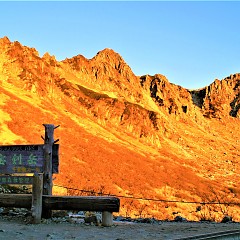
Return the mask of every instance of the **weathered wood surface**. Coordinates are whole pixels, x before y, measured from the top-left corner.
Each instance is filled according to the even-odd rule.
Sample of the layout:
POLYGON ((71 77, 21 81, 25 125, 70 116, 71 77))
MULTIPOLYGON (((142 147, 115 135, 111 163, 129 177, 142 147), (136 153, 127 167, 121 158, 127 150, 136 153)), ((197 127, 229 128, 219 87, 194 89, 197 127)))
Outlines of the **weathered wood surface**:
POLYGON ((44 195, 43 198, 43 204, 46 208, 58 210, 66 210, 93 211, 97 211, 104 212, 102 211, 114 212, 118 212, 120 207, 120 202, 119 198, 114 197, 110 197, 98 196, 100 197, 92 196, 48 196, 44 195))
POLYGON ((59 144, 53 144, 52 153, 52 173, 59 173, 59 144))
MULTIPOLYGON (((69 210, 90 211, 94 211, 105 212, 103 211, 112 212, 119 212, 120 202, 119 198, 114 197, 110 197, 98 196, 100 197, 92 196, 54 196, 42 195, 42 203, 44 208, 54 210, 69 210)), ((0 194, 0 207, 10 207, 31 208, 32 200, 32 194, 0 194)))
POLYGON ((32 195, 30 194, 0 194, 0 207, 8 207, 25 208, 29 208, 30 210, 32 203, 32 195))
POLYGON ((54 142, 54 125, 52 124, 43 124, 45 128, 44 148, 44 179, 43 194, 48 195, 52 195, 52 149, 54 142))
MULTIPOLYGON (((45 128, 44 148, 44 163, 43 188, 43 194, 46 195, 52 195, 52 150, 54 142, 54 128, 55 128, 53 124, 43 124, 43 125, 45 128)), ((43 211, 42 213, 44 218, 51 218, 52 214, 51 210, 45 208, 45 206, 43 206, 43 211)))
POLYGON ((103 226, 108 227, 112 226, 113 224, 113 217, 112 212, 104 211, 102 213, 102 222, 103 226))
POLYGON ((41 223, 42 209, 42 202, 43 184, 43 176, 44 175, 35 173, 33 179, 32 197, 32 205, 31 209, 32 211, 33 223, 37 224, 41 223))

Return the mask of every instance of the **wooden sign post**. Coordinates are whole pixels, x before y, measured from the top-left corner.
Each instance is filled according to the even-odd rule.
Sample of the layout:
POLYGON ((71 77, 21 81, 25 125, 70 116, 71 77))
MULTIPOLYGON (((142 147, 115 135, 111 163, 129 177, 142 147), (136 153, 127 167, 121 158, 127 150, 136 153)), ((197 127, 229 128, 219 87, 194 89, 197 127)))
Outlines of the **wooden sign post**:
POLYGON ((74 209, 82 211, 98 211, 102 212, 102 222, 103 226, 112 226, 113 222, 112 212, 119 212, 120 200, 114 197, 102 197, 90 196, 86 197, 78 196, 52 196, 52 189, 53 185, 52 180, 52 173, 58 173, 59 159, 58 153, 59 149, 59 145, 54 143, 59 142, 54 140, 54 129, 60 126, 55 126, 52 124, 43 124, 45 131, 44 144, 38 145, 18 145, 0 146, 0 184, 32 184, 32 195, 28 194, 0 194, 0 207, 10 207, 31 208, 32 212, 32 217, 33 223, 41 223, 41 218, 51 218, 52 214, 52 210, 74 210, 74 209), (25 176, 24 173, 30 173, 32 176, 25 176))
POLYGON ((36 145, 10 145, 0 146, 0 184, 32 184, 32 214, 34 223, 40 223, 42 215, 46 218, 50 218, 52 214, 51 210, 42 208, 42 194, 49 196, 53 195, 52 194, 52 173, 58 173, 59 159, 58 153, 59 145, 55 144, 58 140, 54 141, 53 135, 54 131, 57 127, 51 124, 43 124, 45 128, 45 133, 44 144, 36 145), (25 173, 34 173, 34 176, 24 176, 25 173))
MULTIPOLYGON (((46 195, 52 195, 52 177, 53 167, 52 163, 53 159, 53 147, 54 143, 58 141, 57 139, 55 142, 54 137, 54 128, 55 130, 58 126, 56 127, 52 124, 43 124, 43 125, 45 128, 44 148, 44 164, 43 169, 44 167, 43 176, 43 194, 46 195)), ((52 211, 48 209, 43 209, 42 216, 45 218, 51 218, 52 214, 52 211)))

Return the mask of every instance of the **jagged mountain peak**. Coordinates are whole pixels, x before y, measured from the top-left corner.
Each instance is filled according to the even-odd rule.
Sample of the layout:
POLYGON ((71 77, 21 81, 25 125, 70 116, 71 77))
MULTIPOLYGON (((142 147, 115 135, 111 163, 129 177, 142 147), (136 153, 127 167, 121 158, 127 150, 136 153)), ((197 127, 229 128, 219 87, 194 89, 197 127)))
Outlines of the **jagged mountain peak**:
POLYGON ((56 59, 54 55, 50 55, 47 51, 46 53, 43 53, 45 54, 41 57, 46 60, 49 59, 54 59, 56 62, 56 59))
POLYGON ((11 42, 7 37, 3 37, 5 38, 0 39, 0 47, 2 54, 6 54, 7 55, 11 58, 19 58, 19 59, 31 57, 36 56, 34 57, 39 57, 39 53, 38 52, 35 48, 22 45, 20 42, 16 41, 11 42))
POLYGON ((67 58, 61 62, 64 64, 66 64, 70 66, 73 70, 77 70, 78 71, 80 70, 82 66, 86 66, 89 62, 89 59, 85 58, 83 55, 79 54, 71 58, 67 58))
POLYGON ((106 48, 98 52, 94 58, 98 58, 102 59, 109 60, 112 58, 113 59, 121 59, 123 62, 123 60, 119 53, 115 52, 113 49, 109 48, 106 48))
POLYGON ((4 38, 0 38, 0 45, 6 44, 4 45, 6 45, 11 43, 8 37, 6 36, 2 37, 4 38))
POLYGON ((129 75, 133 76, 134 75, 131 69, 124 60, 120 54, 109 48, 105 48, 97 53, 96 56, 91 59, 91 60, 95 62, 100 63, 107 65, 109 65, 113 68, 117 70, 118 70, 119 73, 121 73, 126 76, 129 75))

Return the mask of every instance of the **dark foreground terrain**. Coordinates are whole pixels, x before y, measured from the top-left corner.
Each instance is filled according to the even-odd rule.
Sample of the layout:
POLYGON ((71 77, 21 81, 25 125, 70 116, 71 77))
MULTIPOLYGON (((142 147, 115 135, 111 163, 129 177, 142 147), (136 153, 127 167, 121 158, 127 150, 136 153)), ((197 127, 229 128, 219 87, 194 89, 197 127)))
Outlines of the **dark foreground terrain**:
POLYGON ((240 224, 232 222, 224 223, 198 222, 162 222, 160 221, 152 223, 138 223, 122 221, 114 221, 114 225, 111 227, 96 226, 92 224, 86 224, 82 219, 70 217, 68 218, 54 218, 50 220, 43 220, 41 224, 35 225, 29 223, 29 217, 15 216, 0 216, 0 239, 17 240, 23 239, 26 240, 30 240, 69 239, 67 240, 73 239, 112 240, 145 239, 149 240, 162 239, 170 240, 179 239, 185 237, 194 236, 209 233, 233 230, 240 230, 240 224))

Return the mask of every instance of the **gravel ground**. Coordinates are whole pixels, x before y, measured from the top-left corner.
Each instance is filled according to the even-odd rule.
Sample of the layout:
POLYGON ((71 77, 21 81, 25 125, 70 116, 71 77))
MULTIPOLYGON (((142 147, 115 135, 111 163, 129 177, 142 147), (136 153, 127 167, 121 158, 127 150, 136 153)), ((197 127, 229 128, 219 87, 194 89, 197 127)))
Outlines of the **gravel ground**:
POLYGON ((103 240, 126 240, 135 239, 139 240, 143 239, 152 240, 161 239, 172 240, 185 237, 203 234, 237 229, 240 230, 240 223, 235 223, 231 222, 227 223, 191 222, 166 222, 144 223, 138 223, 122 221, 114 221, 114 225, 111 227, 105 227, 86 224, 82 221, 78 219, 68 219, 68 221, 60 220, 46 220, 41 223, 36 225, 28 223, 27 218, 1 216, 0 221, 0 239, 7 240, 32 240, 69 239, 80 239, 103 240))

